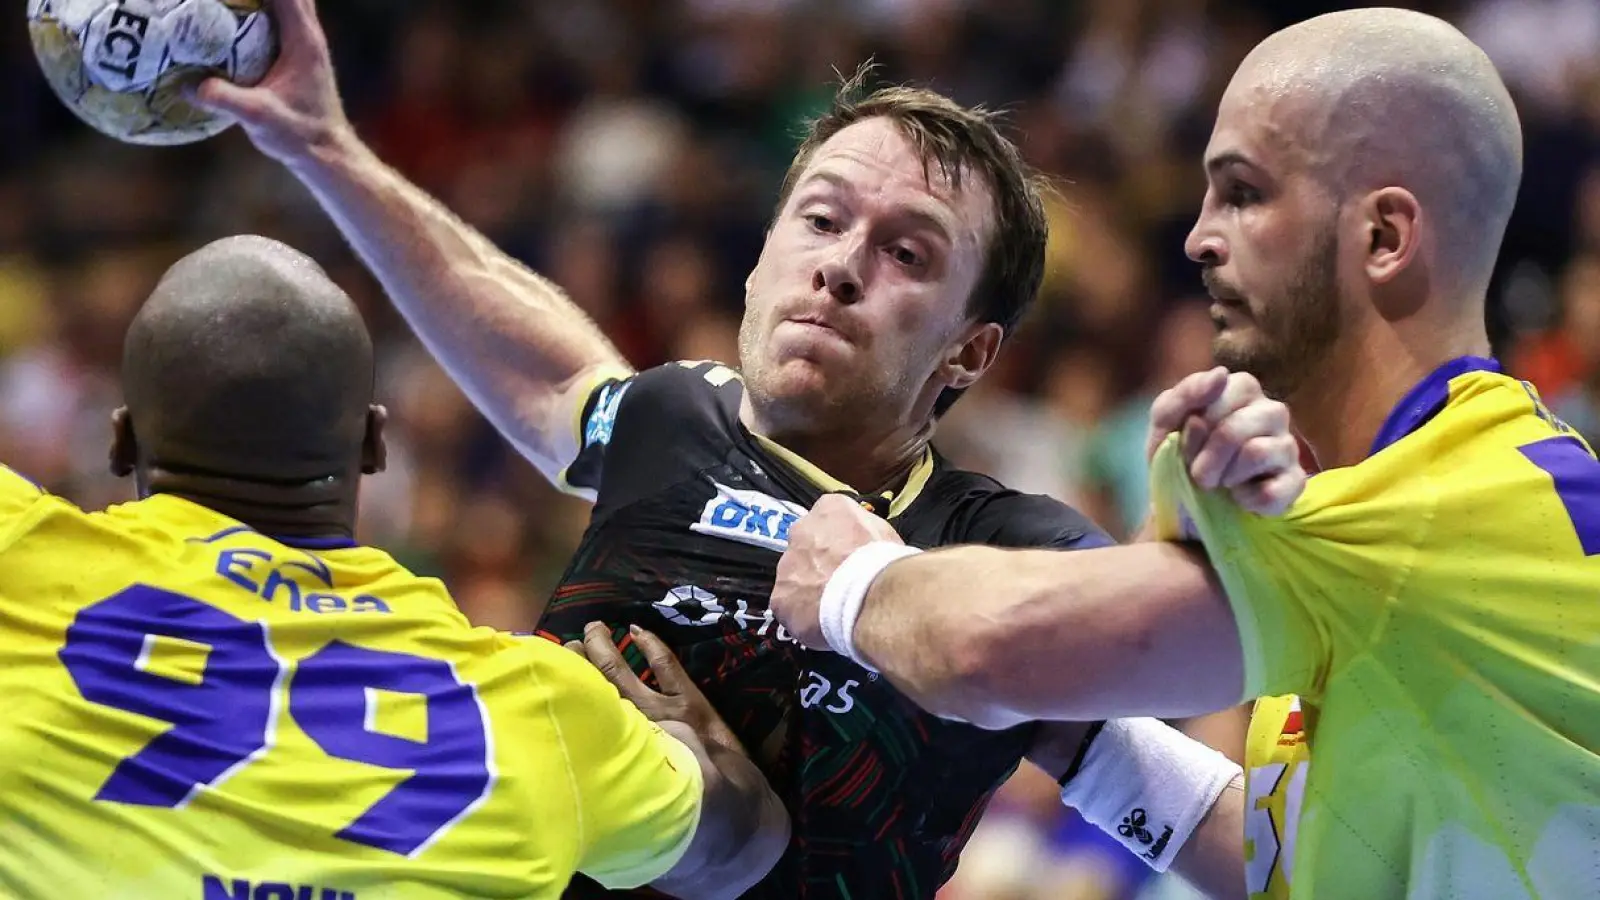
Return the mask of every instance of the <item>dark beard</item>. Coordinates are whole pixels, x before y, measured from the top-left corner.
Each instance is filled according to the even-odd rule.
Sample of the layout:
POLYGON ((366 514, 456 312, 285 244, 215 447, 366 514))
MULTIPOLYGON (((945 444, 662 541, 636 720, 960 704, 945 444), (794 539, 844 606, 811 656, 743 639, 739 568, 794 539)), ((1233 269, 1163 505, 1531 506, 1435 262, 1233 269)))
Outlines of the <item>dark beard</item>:
POLYGON ((1243 345, 1219 340, 1214 344, 1215 361, 1231 370, 1247 372, 1257 377, 1267 395, 1281 401, 1297 392, 1317 371, 1338 338, 1341 329, 1337 284, 1337 244, 1332 227, 1322 230, 1282 295, 1258 309, 1252 303, 1251 312, 1255 318, 1256 340, 1243 345))

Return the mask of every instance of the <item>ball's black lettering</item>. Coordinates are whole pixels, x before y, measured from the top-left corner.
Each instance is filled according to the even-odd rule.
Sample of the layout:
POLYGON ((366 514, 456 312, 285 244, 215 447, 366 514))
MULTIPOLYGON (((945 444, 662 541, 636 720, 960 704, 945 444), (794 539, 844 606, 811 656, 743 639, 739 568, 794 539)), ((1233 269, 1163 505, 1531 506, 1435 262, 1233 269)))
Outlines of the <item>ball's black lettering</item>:
POLYGON ((109 29, 102 42, 98 65, 102 69, 128 79, 132 78, 142 51, 142 43, 148 32, 149 21, 148 17, 127 11, 126 7, 118 7, 109 21, 109 29))

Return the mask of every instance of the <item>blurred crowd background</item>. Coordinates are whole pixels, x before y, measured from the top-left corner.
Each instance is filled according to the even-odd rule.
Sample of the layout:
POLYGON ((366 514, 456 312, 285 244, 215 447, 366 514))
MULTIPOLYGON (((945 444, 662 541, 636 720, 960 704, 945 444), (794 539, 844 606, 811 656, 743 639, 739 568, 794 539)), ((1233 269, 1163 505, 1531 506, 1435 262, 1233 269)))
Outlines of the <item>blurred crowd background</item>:
MULTIPOLYGON (((1207 306, 1181 244, 1204 189, 1199 162, 1222 86, 1247 50, 1274 27, 1349 4, 1271 0, 678 0, 339 0, 322 5, 350 114, 379 153, 514 255, 560 282, 639 368, 675 359, 735 360, 742 291, 801 122, 825 102, 839 73, 876 58, 882 79, 931 85, 961 100, 1005 109, 1027 158, 1057 179, 1047 280, 1038 304, 991 374, 941 424, 937 444, 957 462, 1078 505, 1118 535, 1135 526, 1145 507, 1141 430, 1153 392, 1210 363, 1207 306)), ((366 482, 361 537, 446 580, 474 621, 506 628, 529 629, 586 521, 586 506, 555 494, 503 444, 423 352, 304 191, 233 133, 194 147, 156 150, 121 146, 77 123, 38 78, 18 7, 0 29, 0 460, 92 508, 128 498, 131 486, 106 474, 106 447, 122 330, 164 267, 206 240, 243 231, 278 237, 319 258, 362 305, 380 342, 381 398, 392 411, 390 470, 366 482)), ((1600 0, 1442 0, 1409 5, 1453 20, 1493 56, 1520 104, 1527 171, 1489 304, 1496 353, 1593 441, 1600 436, 1600 0)), ((1049 897, 1067 900, 1181 896, 1182 886, 1144 878, 1143 868, 1058 808, 1051 785, 1022 777, 1002 794, 947 894, 952 899, 1049 897)))

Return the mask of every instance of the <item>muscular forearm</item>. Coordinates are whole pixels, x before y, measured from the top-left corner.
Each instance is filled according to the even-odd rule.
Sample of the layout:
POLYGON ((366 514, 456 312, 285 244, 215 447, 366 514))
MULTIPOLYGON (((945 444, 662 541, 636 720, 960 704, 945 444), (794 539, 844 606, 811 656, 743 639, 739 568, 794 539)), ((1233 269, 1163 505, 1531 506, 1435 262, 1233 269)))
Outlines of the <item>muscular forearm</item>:
POLYGON ((1246 896, 1243 854, 1244 846, 1243 810, 1245 798, 1244 781, 1242 775, 1227 786, 1175 858, 1171 870, 1178 873, 1213 900, 1241 900, 1246 896))
POLYGON ((661 725, 692 749, 700 761, 705 786, 699 827, 684 857, 671 872, 651 884, 655 889, 682 898, 736 898, 762 879, 781 858, 789 843, 790 823, 788 813, 753 762, 740 750, 699 736, 685 725, 665 722, 661 725))
POLYGON ((853 632, 856 649, 912 699, 935 713, 990 727, 1003 727, 1029 720, 1091 720, 1140 715, 1175 717, 1213 711, 1239 702, 1243 677, 1238 639, 1230 608, 1201 553, 1175 544, 1151 543, 1067 553, 964 547, 923 554, 891 564, 874 582, 853 632))
POLYGON ((427 347, 496 427, 551 477, 569 461, 573 452, 567 392, 588 371, 605 364, 623 365, 620 357, 598 328, 553 284, 515 261, 381 161, 348 131, 320 143, 290 168, 313 193, 427 347))

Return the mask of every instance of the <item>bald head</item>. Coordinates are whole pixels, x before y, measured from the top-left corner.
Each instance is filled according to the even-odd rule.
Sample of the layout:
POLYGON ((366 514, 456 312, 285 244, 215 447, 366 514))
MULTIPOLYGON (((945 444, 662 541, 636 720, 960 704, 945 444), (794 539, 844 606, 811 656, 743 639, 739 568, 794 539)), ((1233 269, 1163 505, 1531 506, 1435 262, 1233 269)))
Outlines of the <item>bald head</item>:
POLYGON ((132 431, 144 463, 170 470, 286 485, 348 475, 361 458, 374 386, 373 352, 369 335, 351 300, 308 257, 276 241, 249 236, 219 240, 186 257, 170 268, 131 325, 124 344, 123 380, 132 431))
POLYGON ((1440 19, 1408 10, 1379 8, 1344 11, 1317 17, 1275 33, 1251 51, 1228 88, 1228 101, 1271 105, 1280 134, 1340 199, 1393 185, 1413 192, 1431 221, 1445 277, 1457 282, 1455 293, 1480 294, 1486 289, 1522 175, 1521 127, 1510 96, 1488 57, 1459 31, 1440 19))

